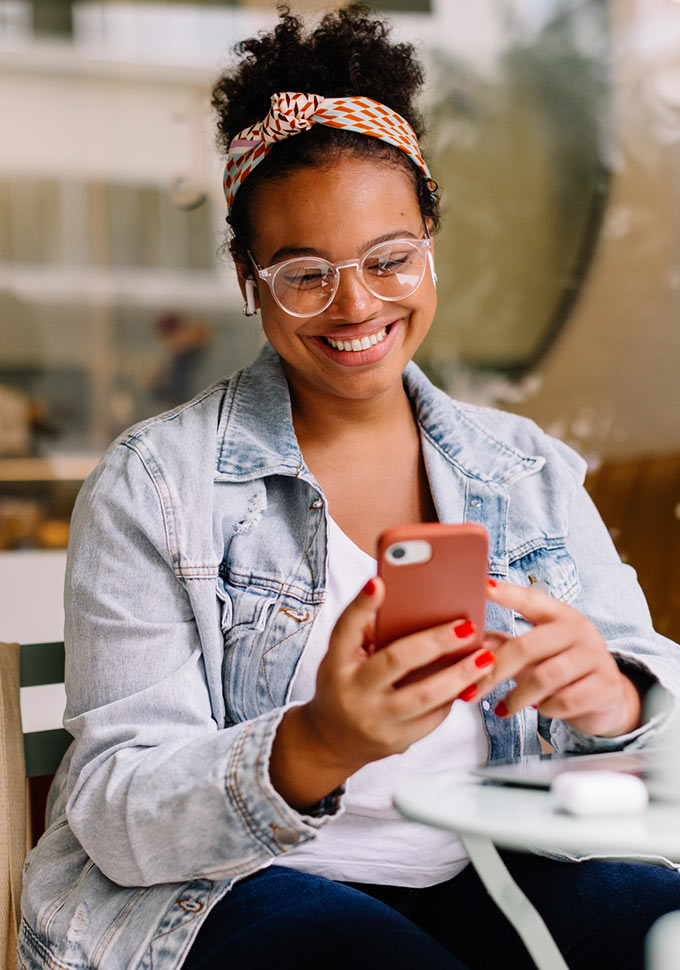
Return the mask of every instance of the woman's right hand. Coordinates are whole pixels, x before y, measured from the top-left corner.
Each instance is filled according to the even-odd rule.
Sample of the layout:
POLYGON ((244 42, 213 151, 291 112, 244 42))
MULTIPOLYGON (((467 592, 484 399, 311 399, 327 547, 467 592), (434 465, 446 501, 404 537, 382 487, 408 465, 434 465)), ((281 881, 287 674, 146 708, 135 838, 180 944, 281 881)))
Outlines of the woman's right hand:
POLYGON ((327 653, 318 668, 315 697, 306 704, 287 711, 279 726, 272 750, 270 773, 275 788, 295 808, 303 811, 340 786, 349 776, 368 763, 406 750, 410 745, 433 731, 447 716, 455 699, 472 700, 476 695, 475 685, 492 670, 496 657, 484 646, 461 660, 415 682, 400 684, 406 675, 471 642, 476 632, 466 620, 444 624, 404 637, 371 654, 367 648, 372 642, 376 614, 384 598, 384 586, 379 578, 370 581, 342 613, 333 630, 327 653))

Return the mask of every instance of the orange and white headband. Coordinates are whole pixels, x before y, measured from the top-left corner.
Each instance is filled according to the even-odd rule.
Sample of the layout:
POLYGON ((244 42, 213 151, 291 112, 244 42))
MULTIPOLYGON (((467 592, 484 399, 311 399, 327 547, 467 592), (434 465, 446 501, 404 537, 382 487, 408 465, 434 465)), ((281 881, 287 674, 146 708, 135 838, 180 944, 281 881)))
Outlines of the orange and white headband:
POLYGON ((232 208, 235 196, 241 184, 266 155, 275 143, 309 129, 315 124, 353 131, 380 139, 402 150, 423 174, 432 192, 436 186, 422 157, 414 131, 405 119, 392 109, 367 97, 350 97, 328 98, 313 94, 279 92, 271 96, 271 108, 265 119, 238 133, 230 142, 224 174, 223 186, 228 208, 232 208))

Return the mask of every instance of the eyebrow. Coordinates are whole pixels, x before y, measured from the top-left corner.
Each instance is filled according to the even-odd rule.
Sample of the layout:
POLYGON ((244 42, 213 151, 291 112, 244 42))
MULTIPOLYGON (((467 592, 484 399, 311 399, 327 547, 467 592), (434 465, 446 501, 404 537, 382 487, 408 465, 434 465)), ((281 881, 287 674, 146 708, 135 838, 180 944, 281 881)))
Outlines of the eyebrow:
MULTIPOLYGON (((272 255, 270 265, 283 260, 300 256, 313 256, 328 259, 327 251, 319 250, 312 247, 281 247, 272 255)), ((374 246, 394 239, 409 238, 416 239, 420 237, 406 229, 399 229, 397 230, 385 233, 366 242, 360 252, 365 252, 374 246)))

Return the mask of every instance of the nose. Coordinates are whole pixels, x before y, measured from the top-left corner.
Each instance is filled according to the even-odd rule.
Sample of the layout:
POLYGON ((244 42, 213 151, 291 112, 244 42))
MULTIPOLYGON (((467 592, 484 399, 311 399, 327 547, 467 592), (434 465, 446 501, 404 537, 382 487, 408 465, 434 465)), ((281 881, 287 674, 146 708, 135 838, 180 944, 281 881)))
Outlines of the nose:
POLYGON ((360 322, 379 312, 382 306, 382 301, 368 290, 359 275, 357 267, 353 266, 347 266, 339 270, 339 279, 338 288, 332 301, 326 312, 333 320, 344 320, 350 323, 360 322))

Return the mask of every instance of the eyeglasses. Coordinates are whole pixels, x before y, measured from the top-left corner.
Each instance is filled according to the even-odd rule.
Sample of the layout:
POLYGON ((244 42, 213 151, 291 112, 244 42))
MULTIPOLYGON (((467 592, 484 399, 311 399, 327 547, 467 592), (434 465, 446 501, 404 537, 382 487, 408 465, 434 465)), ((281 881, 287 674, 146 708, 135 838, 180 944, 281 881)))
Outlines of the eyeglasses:
POLYGON ((341 261, 334 263, 320 257, 308 256, 291 258, 264 268, 259 265, 249 250, 248 255, 259 278, 265 281, 279 307, 292 316, 309 317, 324 311, 332 303, 339 286, 341 269, 355 267, 364 287, 380 300, 396 301, 409 296, 419 287, 424 277, 428 262, 434 279, 434 270, 431 251, 432 239, 427 235, 421 239, 401 238, 379 243, 369 248, 360 258, 341 261))

